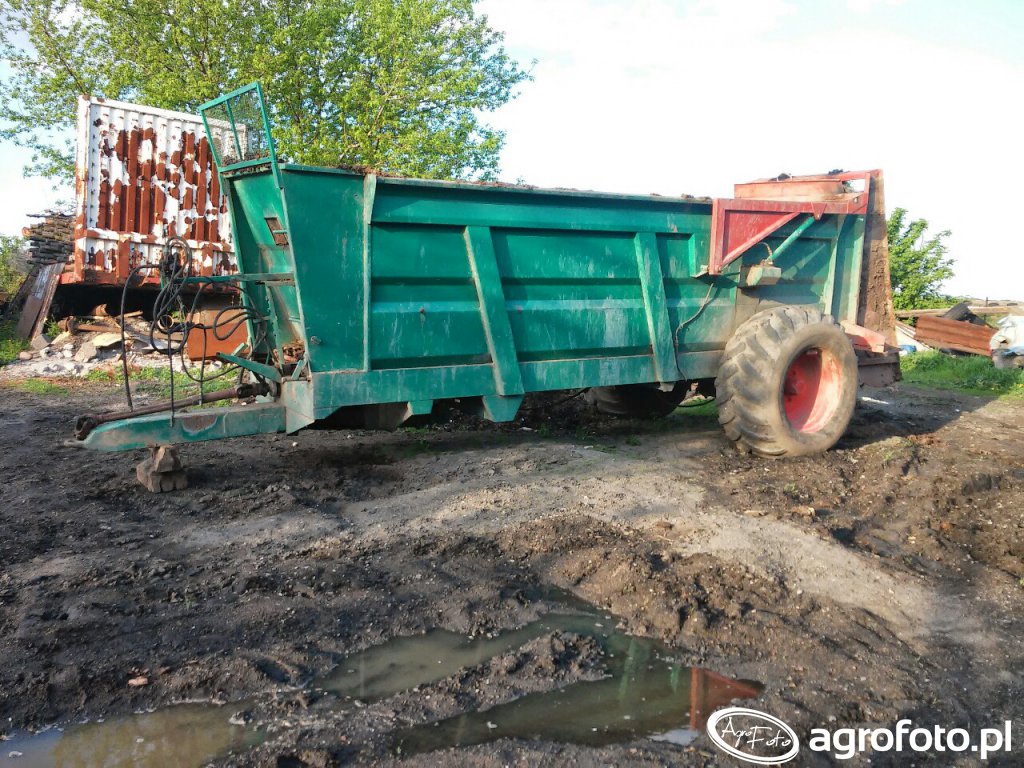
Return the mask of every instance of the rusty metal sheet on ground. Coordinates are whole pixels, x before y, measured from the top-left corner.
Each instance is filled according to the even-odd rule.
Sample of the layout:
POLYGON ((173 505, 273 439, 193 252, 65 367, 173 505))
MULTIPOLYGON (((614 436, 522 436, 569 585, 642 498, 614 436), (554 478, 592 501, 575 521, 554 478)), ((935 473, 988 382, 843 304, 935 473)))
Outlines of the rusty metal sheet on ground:
MULTIPOLYGON (((83 98, 79 99, 76 174, 77 211, 73 262, 61 277, 63 283, 123 285, 134 266, 157 263, 168 237, 186 238, 195 255, 194 274, 219 275, 236 273, 226 196, 222 195, 213 156, 199 116, 117 101, 83 98)), ((141 276, 149 283, 158 281, 154 269, 141 276)), ((216 142, 222 129, 214 123, 210 128, 216 142)))
POLYGON ((996 331, 992 327, 977 325, 968 322, 925 316, 918 319, 916 329, 916 340, 933 347, 984 355, 990 355, 989 342, 996 331))

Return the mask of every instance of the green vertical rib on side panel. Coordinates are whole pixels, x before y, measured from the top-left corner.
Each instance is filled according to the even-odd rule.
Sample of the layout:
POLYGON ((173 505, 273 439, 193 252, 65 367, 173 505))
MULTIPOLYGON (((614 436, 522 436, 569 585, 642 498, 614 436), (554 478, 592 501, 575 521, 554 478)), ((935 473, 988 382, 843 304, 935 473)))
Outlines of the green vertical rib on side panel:
POLYGON ((497 264, 490 228, 471 226, 466 228, 466 241, 472 275, 477 290, 487 345, 494 367, 497 391, 502 396, 524 394, 524 389, 507 310, 501 278, 497 264))
POLYGON ((678 377, 674 346, 669 320, 664 283, 656 235, 652 233, 638 233, 634 241, 642 294, 647 320, 648 331, 651 339, 653 360, 656 374, 660 382, 674 382, 678 377))
POLYGON ((371 362, 370 316, 371 294, 371 276, 372 270, 371 247, 372 239, 371 232, 373 208, 375 203, 377 183, 377 175, 369 174, 364 178, 363 205, 363 315, 363 361, 362 368, 365 372, 370 370, 371 362))
POLYGON ((842 261, 841 267, 837 269, 835 290, 836 294, 836 307, 834 311, 836 318, 856 323, 861 286, 865 229, 865 218, 861 216, 848 217, 840 235, 842 261))
POLYGON ((837 236, 832 240, 828 270, 822 289, 821 302, 821 309, 824 314, 834 314, 833 304, 837 278, 837 267, 841 252, 842 239, 841 235, 846 215, 837 215, 837 236))

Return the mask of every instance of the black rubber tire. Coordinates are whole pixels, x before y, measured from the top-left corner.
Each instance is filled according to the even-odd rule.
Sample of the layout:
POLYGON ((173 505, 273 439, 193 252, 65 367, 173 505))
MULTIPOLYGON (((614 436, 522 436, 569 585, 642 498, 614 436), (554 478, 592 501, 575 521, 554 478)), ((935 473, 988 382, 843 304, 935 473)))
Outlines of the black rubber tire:
POLYGON ((678 407, 686 393, 685 383, 679 383, 670 391, 663 391, 655 384, 640 384, 590 388, 585 395, 586 401, 601 413, 614 416, 636 418, 661 418, 669 415, 678 407))
MULTIPOLYGON (((799 456, 823 452, 832 447, 847 429, 856 403, 858 380, 857 360, 852 344, 842 329, 832 318, 813 308, 784 306, 758 312, 739 327, 727 344, 715 383, 720 422, 727 436, 742 450, 766 457, 799 456), (786 396, 787 376, 797 360, 827 370, 800 401, 811 410, 806 415, 794 410, 795 424, 787 412, 786 396)), ((797 397, 791 390, 789 398, 797 397)))

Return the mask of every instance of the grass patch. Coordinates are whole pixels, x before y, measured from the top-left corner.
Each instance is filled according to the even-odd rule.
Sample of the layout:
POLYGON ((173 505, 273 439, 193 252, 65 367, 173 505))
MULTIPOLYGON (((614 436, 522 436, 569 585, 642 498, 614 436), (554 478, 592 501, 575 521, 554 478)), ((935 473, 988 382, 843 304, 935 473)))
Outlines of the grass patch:
POLYGON ((1024 399, 1024 369, 1004 370, 996 369, 989 358, 978 356, 954 356, 935 351, 910 353, 901 359, 902 378, 905 382, 938 389, 963 391, 967 393, 1013 399, 1024 399))
MULTIPOLYGON (((129 369, 129 378, 133 392, 149 394, 165 399, 171 398, 171 373, 167 367, 141 367, 129 369)), ((84 377, 86 381, 102 383, 121 388, 125 385, 122 368, 118 366, 110 369, 96 369, 89 372, 84 377)), ((222 370, 212 370, 208 368, 203 386, 204 394, 235 386, 237 379, 237 371, 211 380, 211 376, 219 374, 222 370)), ((178 399, 198 395, 200 385, 180 371, 175 371, 173 378, 174 397, 178 399)), ((199 366, 188 369, 192 376, 198 379, 200 372, 199 366)))
POLYGON ((717 406, 714 399, 710 398, 702 402, 682 405, 675 410, 673 414, 694 417, 704 417, 717 418, 718 414, 717 406))
POLYGON ((0 366, 5 365, 17 359, 20 352, 28 348, 28 342, 15 336, 15 330, 16 324, 12 321, 0 323, 0 366))
POLYGON ((68 395, 69 391, 66 387, 56 384, 47 379, 41 378, 34 378, 30 379, 19 380, 11 382, 11 386, 25 392, 42 395, 68 395))
POLYGON ((441 446, 438 446, 423 438, 405 443, 399 447, 397 452, 404 458, 415 458, 421 455, 437 450, 441 450, 441 446))

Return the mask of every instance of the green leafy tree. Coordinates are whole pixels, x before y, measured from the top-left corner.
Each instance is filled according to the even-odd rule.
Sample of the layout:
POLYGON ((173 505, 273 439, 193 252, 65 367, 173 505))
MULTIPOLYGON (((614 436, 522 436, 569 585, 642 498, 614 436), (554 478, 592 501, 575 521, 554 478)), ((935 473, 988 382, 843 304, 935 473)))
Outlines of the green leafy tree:
POLYGON ((279 154, 301 163, 365 165, 385 172, 436 178, 494 178, 505 135, 485 123, 482 117, 508 102, 529 75, 504 51, 501 35, 465 0, 0 0, 0 55, 9 66, 0 84, 0 137, 33 150, 29 172, 69 181, 73 174, 73 145, 68 136, 75 121, 77 95, 84 93, 192 112, 204 101, 254 80, 263 83, 272 109, 279 154))
POLYGON ((24 263, 24 240, 20 237, 14 236, 0 235, 0 294, 12 294, 16 292, 25 276, 24 263))
POLYGON ((950 297, 940 292, 942 283, 953 276, 952 259, 946 257, 947 248, 943 240, 951 234, 947 229, 932 236, 927 235, 929 224, 923 219, 908 221, 907 210, 900 208, 895 208, 887 221, 887 232, 894 307, 898 310, 944 306, 951 301, 950 297))

